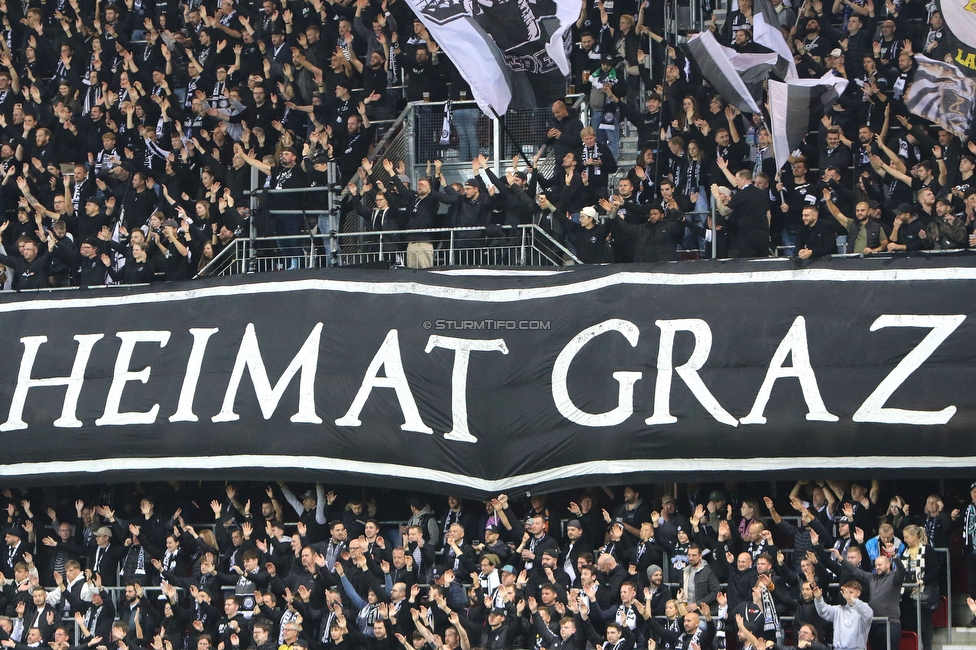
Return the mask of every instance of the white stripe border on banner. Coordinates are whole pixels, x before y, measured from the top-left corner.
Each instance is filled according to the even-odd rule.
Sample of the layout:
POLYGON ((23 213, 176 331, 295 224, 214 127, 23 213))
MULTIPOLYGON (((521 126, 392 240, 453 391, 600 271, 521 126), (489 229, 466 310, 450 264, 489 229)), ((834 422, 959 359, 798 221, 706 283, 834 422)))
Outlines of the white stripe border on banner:
POLYGON ((180 291, 52 300, 34 300, 0 303, 0 314, 7 313, 69 309, 153 304, 237 296, 310 291, 322 291, 376 295, 411 295, 451 300, 493 303, 505 303, 563 297, 597 291, 613 286, 633 285, 654 286, 704 286, 791 282, 888 282, 976 280, 976 267, 940 267, 942 268, 866 270, 818 269, 767 270, 735 273, 698 273, 678 274, 627 271, 570 284, 519 289, 480 289, 441 286, 416 282, 376 282, 335 280, 318 278, 196 288, 180 291), (153 303, 147 303, 147 296, 151 296, 153 303))
POLYGON ((491 493, 570 478, 592 475, 622 475, 652 472, 710 472, 714 471, 759 472, 802 469, 863 470, 879 469, 968 468, 976 466, 976 457, 908 456, 749 458, 704 458, 596 460, 498 479, 483 479, 439 470, 386 463, 317 457, 266 455, 229 455, 223 456, 140 458, 116 458, 93 460, 54 461, 0 465, 0 477, 45 476, 74 473, 87 474, 133 470, 215 470, 253 469, 332 471, 381 476, 412 476, 417 479, 465 487, 491 493))

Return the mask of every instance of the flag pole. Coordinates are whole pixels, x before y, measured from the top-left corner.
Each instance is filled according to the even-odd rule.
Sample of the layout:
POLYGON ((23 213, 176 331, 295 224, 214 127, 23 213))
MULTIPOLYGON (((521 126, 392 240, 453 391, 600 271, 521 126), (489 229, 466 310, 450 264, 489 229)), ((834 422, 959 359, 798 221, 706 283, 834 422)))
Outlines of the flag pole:
MULTIPOLYGON (((494 107, 489 106, 490 115, 495 119, 504 134, 510 139, 516 150, 528 166, 531 166, 531 161, 527 156, 519 143, 506 127, 503 117, 498 115, 494 108, 494 107)), ((495 158, 500 161, 502 157, 502 151, 496 152, 495 158)))

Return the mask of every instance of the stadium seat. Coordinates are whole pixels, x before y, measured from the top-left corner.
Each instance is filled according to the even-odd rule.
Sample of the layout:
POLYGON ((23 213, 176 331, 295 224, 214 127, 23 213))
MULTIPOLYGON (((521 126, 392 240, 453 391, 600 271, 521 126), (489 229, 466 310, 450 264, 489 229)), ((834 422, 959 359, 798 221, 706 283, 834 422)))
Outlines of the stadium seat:
POLYGON ((899 650, 918 650, 918 640, 917 633, 909 631, 902 631, 899 646, 899 650))
POLYGON ((934 628, 944 628, 948 627, 948 602, 946 596, 941 596, 938 607, 934 612, 932 616, 932 624, 934 628))

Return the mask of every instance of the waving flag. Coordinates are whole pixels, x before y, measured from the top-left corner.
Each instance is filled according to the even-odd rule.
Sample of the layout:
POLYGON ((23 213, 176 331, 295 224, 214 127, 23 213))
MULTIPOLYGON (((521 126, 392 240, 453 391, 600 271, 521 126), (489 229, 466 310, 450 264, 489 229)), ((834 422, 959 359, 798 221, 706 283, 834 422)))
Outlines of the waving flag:
POLYGON ((910 112, 933 122, 963 139, 967 137, 973 113, 976 90, 976 82, 965 75, 954 65, 930 59, 921 55, 914 55, 918 65, 904 96, 903 101, 910 112))
POLYGON ((471 88, 474 98, 484 113, 502 115, 510 108, 531 107, 547 103, 565 93, 565 77, 571 72, 567 57, 568 31, 579 15, 579 3, 568 0, 510 0, 503 2, 488 0, 406 0, 471 88))
POLYGON ((769 100, 773 145, 777 169, 781 169, 794 149, 798 147, 809 128, 811 102, 819 99, 824 107, 833 104, 846 88, 848 83, 846 79, 828 73, 819 79, 791 79, 787 82, 769 81, 769 100))

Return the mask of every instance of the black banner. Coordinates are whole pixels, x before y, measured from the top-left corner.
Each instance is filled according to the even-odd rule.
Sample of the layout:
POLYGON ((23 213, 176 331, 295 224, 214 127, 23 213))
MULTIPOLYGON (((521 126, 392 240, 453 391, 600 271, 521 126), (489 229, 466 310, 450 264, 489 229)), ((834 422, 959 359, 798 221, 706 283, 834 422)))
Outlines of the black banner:
POLYGON ((574 268, 566 271, 327 271, 228 278, 144 289, 118 289, 0 297, 0 482, 10 485, 141 479, 211 478, 311 480, 432 489, 470 495, 614 481, 716 477, 751 472, 798 475, 868 473, 875 476, 938 470, 941 477, 976 469, 976 373, 976 259, 965 255, 893 260, 825 260, 811 264, 784 260, 574 268))

